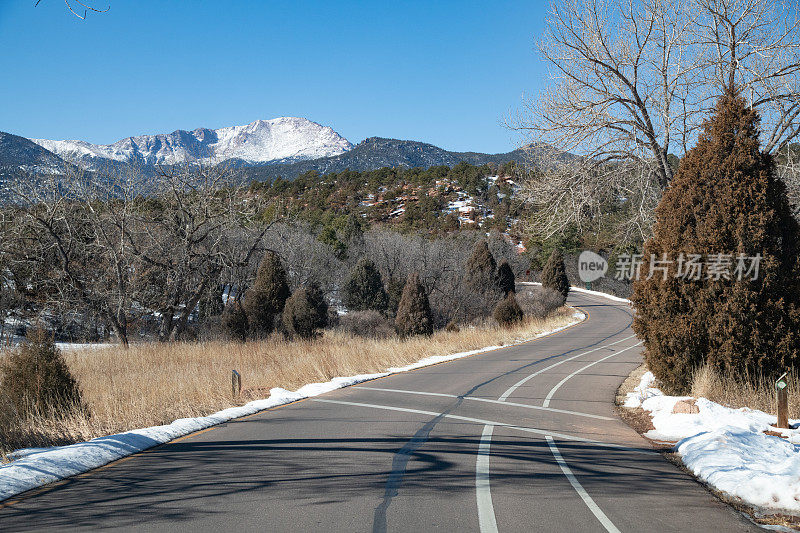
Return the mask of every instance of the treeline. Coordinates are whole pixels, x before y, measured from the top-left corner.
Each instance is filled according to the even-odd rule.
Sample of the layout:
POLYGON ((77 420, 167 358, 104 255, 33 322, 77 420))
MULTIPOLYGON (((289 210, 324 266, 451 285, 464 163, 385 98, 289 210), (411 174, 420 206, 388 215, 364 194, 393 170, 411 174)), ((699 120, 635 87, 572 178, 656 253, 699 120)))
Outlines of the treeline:
MULTIPOLYGON (((9 324, 45 323, 63 339, 96 340, 114 336, 123 343, 137 339, 179 340, 232 332, 224 326, 236 302, 262 333, 272 328, 304 335, 305 323, 317 324, 312 330, 336 321, 344 311, 372 311, 401 330, 397 316, 409 279, 416 279, 409 290, 426 296, 432 329, 489 318, 514 283, 508 281, 530 269, 529 261, 499 232, 456 231, 434 235, 405 232, 375 225, 354 213, 338 213, 322 224, 287 214, 279 198, 232 186, 236 179, 226 169, 195 167, 175 168, 148 179, 148 194, 144 195, 135 175, 99 180, 76 170, 67 176, 52 177, 52 187, 20 182, 14 185, 15 203, 0 209, 0 316, 11 318, 9 324), (273 298, 271 318, 257 318, 248 308, 247 297, 259 284, 258 266, 268 258, 284 272, 285 286, 273 298), (492 280, 500 272, 504 281, 493 290, 464 282, 465 268, 477 242, 489 249, 492 280), (381 285, 384 296, 368 296, 369 310, 355 304, 353 286, 371 269, 373 286, 381 285), (281 315, 287 304, 294 316, 281 315), (324 302, 331 310, 322 312, 324 302)), ((406 177, 425 174, 424 181, 445 173, 445 169, 396 171, 406 177)), ((452 174, 480 182, 480 173, 463 165, 452 174)), ((544 314, 540 302, 529 302, 528 307, 533 314, 544 314)), ((408 303, 411 309, 419 309, 419 298, 408 303)), ((239 335, 253 335, 251 323, 239 335)))

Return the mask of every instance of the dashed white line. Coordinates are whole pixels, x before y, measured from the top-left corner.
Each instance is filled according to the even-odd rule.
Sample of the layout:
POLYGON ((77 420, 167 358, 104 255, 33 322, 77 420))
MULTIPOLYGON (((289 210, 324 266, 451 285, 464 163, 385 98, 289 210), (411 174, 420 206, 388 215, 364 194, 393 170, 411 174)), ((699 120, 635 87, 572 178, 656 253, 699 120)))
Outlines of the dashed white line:
POLYGON ((547 408, 552 398, 556 391, 570 379, 579 373, 597 364, 622 353, 639 346, 643 343, 640 342, 632 346, 623 349, 607 356, 592 362, 581 368, 573 372, 565 377, 549 391, 543 403, 543 407, 547 408))
POLYGON ((515 390, 533 378, 551 369, 564 363, 585 355, 610 347, 635 337, 635 334, 618 341, 602 346, 593 349, 570 357, 564 359, 525 377, 513 385, 502 394, 498 399, 498 401, 504 402, 515 390))
POLYGON ((492 502, 490 486, 490 448, 492 435, 494 426, 487 423, 484 427, 477 455, 476 464, 476 496, 479 522, 479 526, 481 533, 497 533, 498 529, 492 502))
POLYGON ((620 533, 618 529, 593 500, 582 486, 564 460, 554 442, 554 438, 548 435, 546 438, 551 451, 562 471, 567 478, 574 489, 598 520, 609 533, 620 533))
MULTIPOLYGON (((482 402, 498 404, 508 406, 547 411, 561 414, 565 414, 603 420, 617 420, 611 417, 554 408, 503 401, 485 398, 466 396, 462 396, 464 400, 478 401, 482 402)), ((459 398, 458 395, 439 393, 382 388, 363 386, 358 386, 359 389, 414 395, 420 395, 453 398, 459 398)))

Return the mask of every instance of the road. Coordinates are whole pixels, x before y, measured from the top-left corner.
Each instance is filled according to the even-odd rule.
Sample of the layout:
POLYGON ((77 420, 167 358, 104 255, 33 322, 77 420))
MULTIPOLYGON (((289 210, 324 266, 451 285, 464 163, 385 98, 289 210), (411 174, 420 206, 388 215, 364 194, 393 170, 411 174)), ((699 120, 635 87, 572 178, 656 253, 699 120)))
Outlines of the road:
POLYGON ((153 449, 32 494, 0 510, 0 531, 114 529, 148 531, 568 531, 758 531, 756 527, 650 448, 646 441, 615 416, 613 401, 618 384, 641 362, 641 347, 630 329, 632 313, 628 305, 581 293, 570 295, 570 303, 585 310, 590 318, 563 331, 523 344, 376 380, 236 420, 153 449))

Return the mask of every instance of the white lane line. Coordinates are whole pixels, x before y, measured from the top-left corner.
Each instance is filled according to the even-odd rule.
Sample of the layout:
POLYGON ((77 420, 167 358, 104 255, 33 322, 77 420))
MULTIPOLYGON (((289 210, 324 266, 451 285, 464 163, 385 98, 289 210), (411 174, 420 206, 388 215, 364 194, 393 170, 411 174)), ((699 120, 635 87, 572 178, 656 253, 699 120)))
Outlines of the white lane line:
POLYGON ((577 479, 564 460, 554 442, 554 438, 548 435, 546 438, 551 451, 562 471, 567 478, 574 489, 605 529, 610 533, 621 533, 589 495, 577 479))
POLYGON ((564 378, 549 391, 543 403, 543 407, 548 407, 551 400, 556 391, 570 379, 579 373, 597 364, 617 355, 641 345, 642 343, 640 342, 632 346, 623 349, 607 356, 590 363, 583 367, 575 371, 564 378))
POLYGON ((492 502, 490 486, 490 444, 494 426, 492 425, 485 425, 483 430, 476 461, 476 495, 479 523, 481 533, 497 533, 498 530, 492 502))
POLYGON ((541 374, 546 371, 551 369, 564 363, 585 355, 610 347, 635 337, 635 334, 618 341, 569 357, 540 370, 522 379, 513 385, 502 394, 498 399, 498 401, 504 401, 518 388, 531 379, 541 374))
MULTIPOLYGON (((615 418, 567 410, 510 402, 478 397, 465 396, 461 399, 467 400, 484 402, 516 407, 547 411, 557 413, 604 420, 616 420, 615 418)), ((382 388, 363 386, 357 386, 356 388, 376 391, 416 395, 443 397, 454 398, 459 398, 458 395, 405 390, 382 388)))
POLYGON ((660 455, 656 452, 650 450, 634 448, 571 435, 564 434, 500 422, 461 416, 414 409, 383 405, 316 398, 310 398, 310 401, 317 402, 361 407, 410 413, 434 416, 441 416, 445 418, 486 425, 490 425, 508 428, 514 430, 545 436, 549 435, 562 440, 585 443, 619 450, 655 456, 660 455))

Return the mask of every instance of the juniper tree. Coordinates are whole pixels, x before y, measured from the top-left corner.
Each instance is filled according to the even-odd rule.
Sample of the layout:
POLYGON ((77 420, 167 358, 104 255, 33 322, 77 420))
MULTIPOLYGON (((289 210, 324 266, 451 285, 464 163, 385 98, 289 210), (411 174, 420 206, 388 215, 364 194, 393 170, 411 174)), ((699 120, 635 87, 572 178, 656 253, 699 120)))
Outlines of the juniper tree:
POLYGON ((433 320, 428 298, 417 273, 413 273, 407 279, 398 308, 395 322, 398 332, 401 336, 424 335, 431 335, 433 331, 433 320))
POLYGON ((286 273, 279 257, 273 251, 267 251, 259 266, 254 283, 246 292, 243 306, 248 318, 250 330, 256 335, 265 335, 270 333, 274 330, 277 318, 283 310, 286 300, 290 294, 286 273))
POLYGON ((496 261, 488 247, 488 243, 484 238, 476 243, 466 265, 466 272, 465 281, 475 290, 482 292, 487 292, 496 288, 496 261))
POLYGON ((77 382, 71 373, 59 349, 55 346, 52 336, 43 329, 37 328, 29 331, 26 342, 20 347, 12 351, 2 363, 2 378, 0 382, 0 390, 6 402, 13 406, 19 416, 23 417, 30 413, 34 413, 45 416, 62 416, 79 410, 88 415, 88 411, 82 400, 81 392, 77 382))
POLYGON ((524 314, 516 299, 514 292, 509 292, 504 299, 499 302, 494 309, 493 316, 498 323, 504 327, 509 327, 523 320, 524 314))
POLYGON ((552 289, 560 293, 565 301, 569 293, 570 286, 565 267, 563 256, 560 250, 554 248, 543 269, 541 281, 543 287, 552 289))
POLYGON ((498 267, 496 276, 497 284, 504 295, 512 292, 516 292, 515 281, 515 276, 507 260, 503 259, 498 267))
POLYGON ((249 323, 247 315, 242 305, 239 301, 229 301, 222 315, 222 325, 224 329, 231 338, 244 342, 246 340, 249 329, 249 323))
POLYGON ((373 310, 385 312, 388 306, 388 297, 380 273, 372 260, 365 257, 360 260, 353 268, 343 288, 344 296, 343 301, 348 310, 373 310))
POLYGON ((640 278, 634 285, 633 301, 637 311, 633 328, 644 341, 646 363, 669 392, 684 392, 689 389, 693 371, 704 363, 740 379, 764 375, 771 377, 796 363, 800 346, 800 276, 797 222, 791 217, 784 184, 777 179, 772 157, 759 149, 759 117, 732 86, 726 88, 710 118, 705 122, 696 146, 684 158, 670 187, 664 193, 656 212, 654 235, 646 244, 640 278), (715 263, 728 267, 689 273, 685 264, 691 253, 702 255, 701 268, 715 263), (667 271, 654 270, 650 268, 667 264, 667 271), (752 271, 757 261, 758 273, 752 271))
POLYGON ((318 330, 328 325, 328 306, 318 285, 312 282, 309 286, 297 289, 286 302, 282 316, 282 322, 285 330, 288 334, 302 338, 311 338, 315 336, 318 330))

